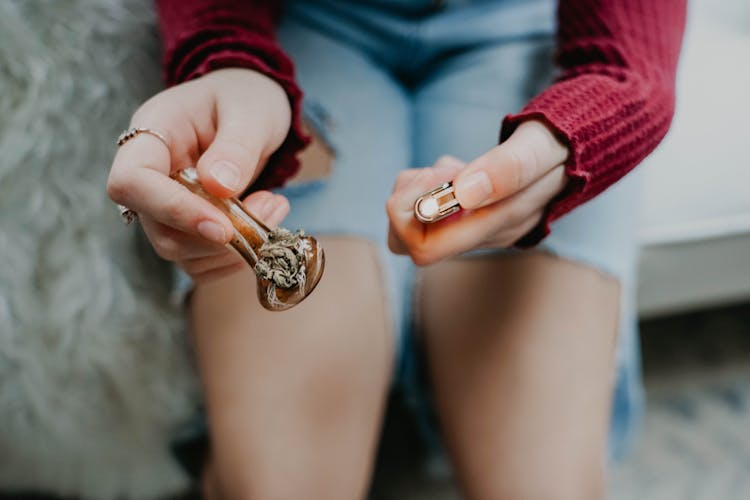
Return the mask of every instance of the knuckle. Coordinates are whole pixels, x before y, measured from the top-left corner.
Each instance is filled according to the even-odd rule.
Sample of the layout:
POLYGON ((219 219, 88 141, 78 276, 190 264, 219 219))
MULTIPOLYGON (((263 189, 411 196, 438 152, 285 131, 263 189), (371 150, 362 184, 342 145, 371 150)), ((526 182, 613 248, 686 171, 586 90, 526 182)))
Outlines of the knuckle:
POLYGON ((409 254, 414 264, 421 267, 429 265, 437 261, 435 254, 431 250, 424 245, 418 244, 409 247, 409 254))
POLYGON ((455 158, 449 155, 445 154, 439 157, 435 163, 437 165, 448 164, 453 162, 455 158))
POLYGON ((386 200, 385 209, 386 207, 386 212, 389 218, 393 220, 397 212, 398 201, 394 195, 392 195, 386 200))
POLYGON ((424 254, 417 252, 412 252, 410 255, 413 262, 416 266, 420 267, 424 267, 434 263, 434 258, 424 254))
POLYGON ((167 89, 154 95, 149 98, 140 105, 131 116, 131 123, 136 124, 141 124, 141 120, 146 120, 147 122, 156 114, 159 107, 166 101, 170 101, 169 97, 172 96, 174 89, 167 89))
POLYGON ((511 203, 504 209, 503 226, 515 226, 519 224, 525 220, 526 212, 523 206, 519 203, 511 203))
POLYGON ((160 257, 166 260, 174 261, 178 260, 180 252, 179 251, 179 244, 172 238, 166 235, 160 234, 154 236, 151 241, 155 251, 160 257))
POLYGON ((398 173, 396 177, 395 184, 397 186, 403 185, 407 182, 408 182, 411 177, 411 173, 408 171, 402 171, 398 173))
POLYGON ((187 201, 187 191, 179 190, 167 198, 164 203, 161 216, 167 221, 174 223, 182 219, 187 201))
POLYGON ((501 238, 499 244, 501 248, 509 248, 513 246, 523 235, 517 231, 513 231, 505 235, 501 238))
POLYGON ((399 255, 404 254, 404 246, 401 240, 397 234, 392 224, 389 225, 387 242, 389 250, 394 253, 399 255))
POLYGON ((124 203, 132 189, 131 183, 129 181, 125 176, 112 172, 109 177, 106 185, 107 193, 110 199, 117 203, 124 203))
POLYGON ((388 243, 388 250, 396 254, 400 254, 402 253, 402 249, 398 241, 394 238, 389 238, 387 243, 388 243))
MULTIPOLYGON (((237 158, 239 164, 246 163, 248 159, 255 158, 259 158, 261 154, 260 148, 254 145, 246 138, 229 135, 217 139, 216 148, 232 158, 237 158)), ((247 172, 243 172, 243 174, 247 174, 247 172)))
POLYGON ((462 165, 464 163, 457 157, 449 154, 441 155, 435 163, 434 166, 439 167, 457 167, 462 165))
POLYGON ((507 152, 508 156, 507 161, 509 178, 508 183, 514 188, 514 192, 520 191, 525 184, 525 164, 524 160, 518 151, 514 149, 512 149, 507 152))
POLYGON ((513 243, 513 241, 507 237, 499 237, 491 241, 486 245, 488 248, 501 249, 507 249, 511 247, 513 243))
POLYGON ((209 271, 213 268, 211 260, 205 258, 201 259, 189 259, 181 262, 180 265, 184 271, 190 274, 200 274, 209 271))
POLYGON ((152 109, 154 106, 159 95, 151 97, 147 100, 132 114, 131 119, 131 123, 136 124, 145 123, 148 119, 152 109))

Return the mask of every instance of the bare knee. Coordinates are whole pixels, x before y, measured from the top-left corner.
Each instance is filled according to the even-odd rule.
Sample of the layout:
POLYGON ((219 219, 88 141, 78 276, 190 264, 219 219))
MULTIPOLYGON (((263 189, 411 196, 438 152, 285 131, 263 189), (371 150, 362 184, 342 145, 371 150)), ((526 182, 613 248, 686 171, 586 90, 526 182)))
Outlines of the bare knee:
POLYGON ((212 499, 318 498, 328 500, 363 498, 368 485, 378 430, 391 370, 393 339, 389 329, 377 256, 370 244, 350 238, 321 238, 330 259, 326 273, 314 293, 300 305, 282 314, 264 311, 247 289, 254 281, 249 272, 195 289, 193 318, 197 355, 202 376, 212 442, 214 479, 212 499))
POLYGON ((509 474, 498 467, 493 470, 489 468, 485 470, 483 476, 472 480, 471 476, 462 478, 466 497, 473 500, 602 500, 604 496, 604 477, 603 466, 579 463, 562 465, 555 470, 539 466, 529 466, 522 474, 509 474))
POLYGON ((270 499, 296 499, 325 500, 333 499, 348 500, 357 500, 365 497, 366 489, 365 485, 353 485, 341 484, 332 489, 329 485, 322 484, 318 481, 310 481, 288 476, 277 478, 271 481, 266 480, 238 483, 236 479, 230 480, 219 479, 213 482, 209 495, 204 494, 205 500, 247 500, 270 499))
POLYGON ((422 317, 429 368, 437 408, 447 446, 468 498, 483 500, 596 500, 603 497, 603 470, 613 380, 619 292, 617 282, 595 270, 542 254, 532 254, 497 259, 457 260, 432 269, 425 277, 422 317))

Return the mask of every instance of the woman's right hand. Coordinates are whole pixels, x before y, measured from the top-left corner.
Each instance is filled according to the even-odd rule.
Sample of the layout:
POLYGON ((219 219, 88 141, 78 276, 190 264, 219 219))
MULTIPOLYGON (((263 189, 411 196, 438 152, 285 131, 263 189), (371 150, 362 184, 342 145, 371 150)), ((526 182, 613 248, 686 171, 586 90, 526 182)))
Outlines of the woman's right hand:
MULTIPOLYGON (((238 195, 258 176, 270 156, 282 143, 290 129, 291 111, 288 97, 278 83, 252 70, 231 68, 218 70, 195 80, 167 89, 145 102, 132 117, 130 126, 154 129, 167 138, 169 149, 157 138, 148 134, 139 134, 120 147, 113 161, 107 187, 110 199, 137 212, 145 233, 155 250, 162 258, 176 262, 197 282, 220 277, 240 269, 244 264, 240 257, 225 247, 233 232, 231 221, 215 207, 170 178, 171 173, 196 165, 201 183, 208 192, 220 197, 238 195)), ((243 200, 248 209, 272 227, 279 224, 289 211, 289 205, 285 197, 260 190, 243 200)))

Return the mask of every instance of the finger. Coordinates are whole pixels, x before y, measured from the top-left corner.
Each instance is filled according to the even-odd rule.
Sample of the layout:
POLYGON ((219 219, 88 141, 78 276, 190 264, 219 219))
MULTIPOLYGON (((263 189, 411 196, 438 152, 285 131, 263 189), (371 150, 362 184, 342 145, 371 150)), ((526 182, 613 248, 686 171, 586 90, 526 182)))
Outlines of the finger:
POLYGON ((536 226, 542 218, 544 212, 540 210, 534 213, 517 225, 502 231, 495 235, 486 242, 477 248, 490 249, 506 248, 513 245, 536 226))
POLYGON ((108 194, 115 202, 126 206, 147 217, 151 216, 162 223, 179 230, 198 235, 218 243, 225 243, 231 233, 231 227, 227 218, 214 206, 189 192, 183 187, 168 177, 175 163, 189 157, 189 151, 195 148, 195 132, 182 111, 169 95, 161 95, 159 101, 148 101, 133 116, 131 125, 152 128, 164 136, 169 147, 156 137, 146 133, 141 133, 129 140, 119 148, 114 158, 107 185, 108 194))
POLYGON ((388 244, 389 250, 393 253, 397 255, 408 255, 408 248, 397 234, 394 228, 393 224, 389 224, 388 239, 388 244))
POLYGON ((224 249, 225 253, 221 255, 195 258, 179 261, 178 263, 183 270, 192 276, 207 273, 207 272, 238 264, 245 261, 235 252, 224 249))
MULTIPOLYGON (((181 263, 182 267, 196 280, 209 281, 234 273, 246 266, 243 260, 234 252, 227 252, 227 255, 219 258, 209 257, 202 259, 193 259, 181 263)), ((275 194, 268 191, 257 191, 246 197, 243 203, 250 212, 271 228, 277 226, 289 212, 289 202, 284 196, 275 194)))
POLYGON ((268 215, 265 220, 266 225, 272 228, 279 226, 289 212, 290 208, 288 200, 284 196, 276 195, 279 200, 276 206, 275 210, 268 215))
POLYGON ((402 190, 410 185, 416 178, 421 169, 410 168, 405 170, 400 171, 396 177, 392 191, 393 192, 402 190))
POLYGON ((198 161, 197 166, 199 177, 205 189, 216 196, 225 197, 238 194, 246 188, 259 172, 259 167, 279 144, 268 144, 270 137, 279 135, 275 124, 284 120, 267 120, 261 117, 277 117, 281 112, 276 99, 247 98, 251 95, 261 95, 280 98, 285 105, 289 101, 276 82, 269 83, 264 75, 252 75, 242 70, 244 78, 236 80, 241 84, 244 80, 248 86, 225 86, 215 92, 223 93, 216 98, 216 136, 198 161), (282 95, 276 96, 279 91, 282 95))
POLYGON ((175 129, 181 130, 181 126, 174 122, 173 118, 165 116, 167 114, 153 115, 147 102, 134 116, 131 122, 131 126, 152 127, 160 133, 166 139, 167 145, 151 134, 141 133, 128 140, 117 149, 113 162, 108 182, 108 189, 112 198, 118 203, 133 202, 129 187, 136 187, 131 185, 135 180, 131 175, 135 169, 146 169, 159 173, 165 178, 170 174, 171 160, 172 154, 167 144, 172 145, 179 142, 175 129))
POLYGON ((208 90, 198 87, 206 87, 198 81, 191 81, 159 93, 144 103, 132 116, 130 127, 140 127, 152 129, 160 133, 166 140, 166 147, 157 137, 143 132, 128 142, 119 149, 125 150, 135 144, 141 145, 148 142, 156 148, 168 151, 171 158, 168 173, 172 173, 189 166, 194 166, 198 159, 201 148, 208 143, 215 133, 215 125, 212 119, 213 99, 208 90))
POLYGON ((246 264, 243 261, 238 263, 215 269, 202 273, 194 275, 190 276, 196 284, 204 284, 230 275, 248 269, 246 264))
MULTIPOLYGON (((389 224, 388 239, 388 245, 391 252, 398 255, 404 255, 408 254, 408 250, 405 244, 398 236, 394 228, 393 224, 389 224)), ((449 155, 443 155, 434 163, 433 167, 438 169, 447 168, 456 171, 464 167, 466 163, 462 160, 456 157, 449 155)), ((420 170, 414 169, 410 169, 401 172, 397 178, 393 190, 399 191, 407 187, 417 179, 420 170)))
MULTIPOLYGON (((403 238, 409 248, 409 253, 418 265, 423 265, 433 263, 448 257, 457 255, 480 246, 491 240, 494 235, 502 233, 512 228, 524 225, 557 194, 563 189, 566 181, 564 166, 560 165, 535 183, 516 195, 491 205, 476 210, 458 213, 461 217, 426 226, 425 234, 411 234, 403 238)), ((522 234, 516 240, 506 243, 512 245, 522 234)))
POLYGON ((463 168, 466 164, 466 162, 454 156, 450 155, 443 155, 433 164, 433 168, 448 168, 459 169, 463 168))
POLYGON ((290 209, 289 202, 284 196, 272 193, 268 191, 257 191, 246 197, 243 203, 250 213, 257 217, 269 227, 276 227, 281 223, 288 213, 290 209))
MULTIPOLYGON (((229 253, 226 246, 210 242, 202 238, 174 229, 146 215, 141 218, 141 223, 148 238, 158 255, 166 260, 177 261, 207 257, 213 258, 229 253)), ((267 191, 260 191, 252 194, 245 199, 245 206, 261 220, 272 227, 278 224, 288 212, 289 207, 288 202, 283 196, 273 194, 267 191)))
POLYGON ((401 181, 400 187, 395 186, 393 191, 387 202, 387 209, 390 216, 404 219, 409 218, 413 219, 413 209, 415 200, 424 193, 454 178, 463 166, 463 162, 448 161, 437 163, 432 167, 407 170, 405 176, 401 181))
MULTIPOLYGON (((423 169, 408 169, 400 172, 395 181, 393 191, 398 191, 406 187, 414 181, 418 174, 423 169)), ((449 155, 443 155, 431 166, 434 168, 452 168, 457 171, 465 166, 466 162, 456 157, 449 155)))
POLYGON ((208 241, 203 238, 186 233, 167 226, 150 217, 144 216, 139 218, 141 225, 156 253, 165 260, 176 261, 187 259, 221 255, 228 251, 225 246, 208 241))
POLYGON ((465 163, 457 158, 445 156, 440 158, 433 167, 408 170, 408 177, 404 178, 398 188, 398 183, 386 204, 386 210, 390 221, 389 230, 389 247, 394 254, 409 254, 409 246, 404 235, 410 235, 410 240, 423 238, 427 227, 417 220, 413 213, 415 200, 427 191, 453 179, 459 170, 464 167, 465 163))
POLYGON ((556 166, 566 161, 568 150, 545 125, 537 121, 530 121, 520 125, 508 140, 469 163, 457 177, 454 183, 457 198, 463 208, 472 209, 509 197, 521 191, 540 178, 556 166))
POLYGON ((149 216, 175 229, 203 237, 215 243, 224 244, 229 240, 232 230, 231 222, 215 207, 207 201, 192 193, 186 188, 155 169, 144 167, 145 158, 128 157, 136 163, 132 168, 121 167, 112 169, 108 185, 109 196, 117 203, 124 205, 144 215, 149 216))

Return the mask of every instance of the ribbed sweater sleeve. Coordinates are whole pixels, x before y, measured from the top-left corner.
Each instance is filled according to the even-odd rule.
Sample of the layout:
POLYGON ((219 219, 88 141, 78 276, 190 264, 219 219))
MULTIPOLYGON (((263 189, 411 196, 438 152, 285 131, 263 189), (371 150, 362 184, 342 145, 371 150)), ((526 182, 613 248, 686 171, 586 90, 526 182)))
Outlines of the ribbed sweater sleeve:
POLYGON ((506 140, 520 123, 529 119, 538 119, 546 123, 569 148, 570 154, 566 166, 569 182, 564 192, 550 203, 540 224, 517 243, 518 247, 535 245, 550 232, 550 223, 604 191, 640 163, 658 144, 667 132, 673 115, 675 98, 675 75, 686 15, 685 0, 561 0, 558 9, 558 47, 555 59, 562 72, 556 82, 534 98, 517 114, 504 118, 500 141, 506 140))
POLYGON ((156 0, 161 34, 164 50, 163 65, 164 79, 169 86, 198 77, 218 68, 231 67, 241 67, 255 70, 268 76, 280 84, 288 95, 292 110, 292 126, 284 142, 270 159, 266 167, 253 185, 253 189, 280 186, 298 170, 297 153, 307 144, 308 139, 302 130, 300 117, 302 93, 295 80, 293 64, 280 48, 275 40, 275 25, 278 19, 282 2, 271 0, 156 0))

